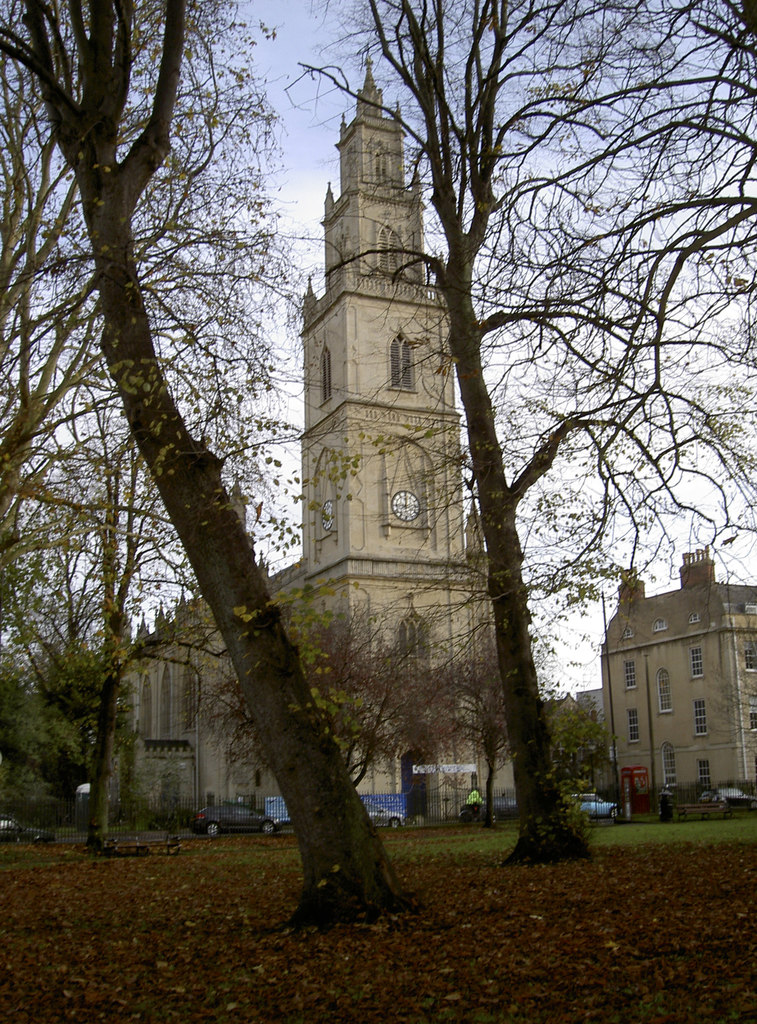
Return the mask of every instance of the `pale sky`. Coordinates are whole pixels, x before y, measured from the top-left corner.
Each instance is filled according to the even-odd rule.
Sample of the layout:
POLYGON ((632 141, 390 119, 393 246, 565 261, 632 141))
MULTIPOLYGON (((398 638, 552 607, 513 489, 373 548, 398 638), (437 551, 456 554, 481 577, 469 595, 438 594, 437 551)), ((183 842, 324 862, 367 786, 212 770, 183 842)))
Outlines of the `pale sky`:
MULTIPOLYGON (((349 121, 355 103, 325 80, 304 76, 300 64, 337 64, 337 52, 322 52, 345 31, 338 17, 348 6, 331 3, 329 13, 323 14, 324 4, 318 0, 249 0, 250 23, 261 22, 278 30, 275 40, 260 40, 254 55, 256 69, 267 80, 269 100, 281 119, 282 173, 279 177, 277 199, 284 216, 284 230, 292 236, 292 256, 304 274, 314 273, 314 285, 318 291, 323 258, 321 219, 327 183, 331 181, 338 195, 338 157, 335 146, 343 113, 349 121)), ((597 606, 591 614, 577 616, 572 627, 560 630, 564 645, 557 653, 566 678, 555 681, 571 691, 597 687, 601 684, 598 652, 603 632, 601 608, 597 606), (590 639, 578 642, 578 634, 588 632, 590 639)), ((678 570, 684 551, 696 546, 683 539, 676 549, 673 565, 659 564, 657 580, 648 579, 647 593, 654 594, 678 587, 678 570)), ((718 581, 723 582, 732 570, 742 582, 746 566, 728 556, 728 562, 717 566, 718 581)), ((608 589, 606 595, 608 619, 615 612, 616 592, 608 589)), ((381 71, 376 69, 377 84, 381 85, 381 71)), ((292 397, 293 407, 300 401, 298 395, 292 397)))

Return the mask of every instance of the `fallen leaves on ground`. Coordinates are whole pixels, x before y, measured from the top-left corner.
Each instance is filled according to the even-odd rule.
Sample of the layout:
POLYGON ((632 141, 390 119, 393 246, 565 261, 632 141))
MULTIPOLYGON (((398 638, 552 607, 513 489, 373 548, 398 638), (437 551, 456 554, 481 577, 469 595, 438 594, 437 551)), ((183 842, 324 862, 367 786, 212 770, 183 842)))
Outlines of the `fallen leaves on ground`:
POLYGON ((757 880, 757 848, 748 844, 600 849, 591 861, 543 867, 504 867, 491 855, 449 856, 440 834, 417 832, 391 837, 390 850, 410 841, 417 847, 412 858, 396 857, 403 882, 423 898, 424 912, 364 924, 300 933, 281 926, 296 905, 300 876, 294 839, 285 837, 186 843, 181 855, 91 861, 81 849, 58 847, 33 851, 9 864, 0 850, 1 932, 0 1016, 17 1024, 73 1021, 220 1022, 258 1024, 470 1022, 644 1024, 716 1024, 757 1021, 755 884, 757 880))

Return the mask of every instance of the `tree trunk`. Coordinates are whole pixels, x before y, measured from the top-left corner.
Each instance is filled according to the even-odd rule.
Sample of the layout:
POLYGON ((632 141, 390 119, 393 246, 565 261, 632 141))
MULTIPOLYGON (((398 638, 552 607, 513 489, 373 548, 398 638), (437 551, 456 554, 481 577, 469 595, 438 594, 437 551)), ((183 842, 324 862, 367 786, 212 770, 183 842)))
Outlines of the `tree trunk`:
POLYGON ((78 183, 95 267, 104 325, 101 345, 132 433, 147 464, 226 645, 247 700, 268 762, 276 776, 296 831, 303 863, 304 883, 297 918, 324 924, 336 919, 370 915, 408 905, 374 829, 353 786, 329 723, 312 700, 296 650, 287 639, 278 607, 272 603, 249 540, 222 484, 220 459, 189 434, 165 382, 154 346, 133 253, 132 218, 144 189, 169 152, 169 138, 185 44, 185 0, 165 0, 163 45, 150 113, 143 129, 122 157, 119 151, 130 88, 135 11, 129 4, 93 3, 84 11, 72 4, 74 27, 70 37, 53 25, 49 8, 38 0, 26 0, 26 23, 31 41, 29 52, 13 50, 39 78, 57 142, 78 183))
POLYGON ((148 465, 229 652, 253 716, 267 761, 275 774, 295 828, 303 862, 304 886, 296 919, 322 923, 406 907, 410 902, 401 890, 378 837, 353 786, 327 719, 315 705, 303 675, 298 654, 286 637, 278 607, 272 603, 249 540, 221 482, 221 461, 189 435, 161 374, 132 256, 132 243, 117 183, 84 198, 91 238, 97 241, 95 256, 105 327, 102 339, 103 352, 120 393, 130 428, 148 465))
POLYGON ((520 822, 519 840, 508 861, 548 862, 588 856, 585 839, 573 829, 552 773, 550 734, 539 692, 529 629, 531 620, 522 572, 523 557, 516 521, 517 504, 523 493, 517 485, 508 485, 491 402, 484 378, 480 357, 481 339, 470 298, 470 282, 464 279, 455 280, 450 272, 444 290, 450 318, 450 350, 455 359, 481 513, 481 523, 486 546, 489 594, 492 605, 498 661, 502 681, 506 721, 513 763, 520 822))
POLYGON ((494 809, 494 775, 495 773, 493 761, 487 758, 487 774, 485 787, 486 797, 486 812, 484 824, 485 828, 493 829, 496 823, 496 819, 494 809))
POLYGON ((116 729, 116 721, 121 679, 119 670, 114 666, 103 681, 100 697, 94 753, 90 773, 89 813, 87 847, 94 852, 101 852, 108 826, 109 796, 109 787, 116 729))

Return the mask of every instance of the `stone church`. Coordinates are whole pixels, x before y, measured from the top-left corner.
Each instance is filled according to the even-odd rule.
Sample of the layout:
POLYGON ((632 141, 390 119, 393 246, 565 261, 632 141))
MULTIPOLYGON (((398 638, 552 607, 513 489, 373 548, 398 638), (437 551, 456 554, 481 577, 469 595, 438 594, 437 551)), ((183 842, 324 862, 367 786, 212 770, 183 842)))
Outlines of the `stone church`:
MULTIPOLYGON (((303 304, 304 430, 302 442, 303 540, 302 561, 270 580, 274 591, 295 596, 307 593, 323 611, 378 624, 385 641, 438 664, 462 651, 482 622, 483 599, 474 538, 466 542, 459 416, 455 403, 454 372, 446 348, 447 325, 442 302, 425 280, 421 191, 418 182, 406 182, 402 130, 386 115, 369 66, 351 123, 342 122, 339 139, 340 177, 338 197, 328 185, 325 201, 325 291, 318 297, 310 284, 303 304)), ((207 674, 219 671, 207 654, 190 667, 179 658, 145 663, 134 698, 135 772, 185 795, 191 793, 198 804, 214 799, 254 798, 277 791, 271 777, 231 758, 221 730, 211 728, 197 711, 197 689, 207 674)), ((475 751, 451 751, 437 767, 438 781, 466 791, 477 768, 475 751)), ((375 792, 396 792, 410 783, 411 753, 363 780, 375 792)))

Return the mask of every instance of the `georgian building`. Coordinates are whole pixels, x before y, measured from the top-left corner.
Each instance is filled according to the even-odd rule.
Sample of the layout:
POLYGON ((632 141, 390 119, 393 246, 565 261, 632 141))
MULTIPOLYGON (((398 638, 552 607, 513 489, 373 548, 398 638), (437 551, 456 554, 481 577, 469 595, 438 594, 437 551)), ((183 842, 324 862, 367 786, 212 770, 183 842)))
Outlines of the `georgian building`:
POLYGON ((602 660, 605 713, 616 738, 618 767, 646 766, 652 786, 696 783, 701 787, 755 779, 757 775, 757 586, 718 584, 709 548, 683 555, 679 589, 647 597, 642 580, 633 580, 620 586, 618 609, 608 625, 602 660))

